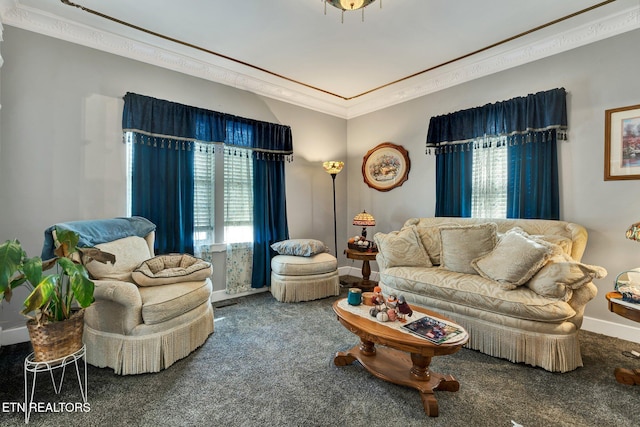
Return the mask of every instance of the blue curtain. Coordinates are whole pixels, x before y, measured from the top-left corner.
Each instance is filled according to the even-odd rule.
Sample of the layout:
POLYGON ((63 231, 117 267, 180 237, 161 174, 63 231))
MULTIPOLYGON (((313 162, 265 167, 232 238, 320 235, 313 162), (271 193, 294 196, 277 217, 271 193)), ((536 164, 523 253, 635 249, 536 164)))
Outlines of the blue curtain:
POLYGON ((447 155, 441 154, 436 155, 436 205, 435 216, 450 217, 471 217, 472 173, 472 161, 473 155, 472 151, 466 151, 460 150, 447 155))
POLYGON ((271 243, 288 238, 284 170, 285 161, 291 160, 293 149, 291 127, 249 119, 189 106, 128 92, 124 98, 123 131, 134 133, 134 151, 133 214, 146 217, 156 223, 158 239, 168 240, 164 247, 185 247, 180 252, 193 252, 193 141, 208 142, 224 142, 225 146, 251 149, 253 153, 254 171, 254 259, 252 287, 270 286, 270 261, 274 253, 270 248, 271 243))
POLYGON ((526 143, 514 144, 507 147, 508 153, 507 212, 507 218, 548 219, 559 220, 559 193, 557 155, 557 140, 555 131, 549 131, 545 136, 544 140, 536 143, 526 143))
POLYGON ((156 225, 155 250, 157 254, 178 253, 193 253, 193 212, 194 192, 193 151, 182 148, 182 142, 168 139, 164 140, 165 148, 160 150, 152 141, 145 142, 142 135, 134 135, 139 140, 133 146, 132 171, 132 198, 131 203, 132 215, 147 218, 156 225), (168 149, 169 143, 173 147, 168 149))
POLYGON ((270 268, 271 260, 275 253, 270 247, 273 243, 289 238, 286 210, 284 161, 275 160, 265 160, 254 157, 253 163, 254 183, 254 204, 253 208, 254 230, 253 257, 252 287, 257 288, 270 285, 270 268))
POLYGON ((514 218, 534 218, 559 219, 559 191, 556 141, 566 139, 567 122, 566 105, 566 92, 563 87, 509 100, 431 118, 427 135, 426 152, 436 154, 436 216, 470 216, 472 163, 473 144, 482 139, 488 140, 493 137, 506 137, 508 146, 508 201, 507 216, 514 218))

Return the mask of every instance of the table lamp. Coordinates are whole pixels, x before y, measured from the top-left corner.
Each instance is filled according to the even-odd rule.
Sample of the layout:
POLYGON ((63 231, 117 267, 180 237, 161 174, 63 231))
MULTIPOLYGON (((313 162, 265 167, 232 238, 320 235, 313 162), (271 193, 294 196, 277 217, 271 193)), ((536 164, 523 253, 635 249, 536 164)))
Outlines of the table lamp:
POLYGON ((375 218, 364 210, 355 216, 353 220, 353 225, 358 226, 362 226, 362 231, 361 236, 366 240, 367 233, 366 228, 368 226, 375 226, 375 218))

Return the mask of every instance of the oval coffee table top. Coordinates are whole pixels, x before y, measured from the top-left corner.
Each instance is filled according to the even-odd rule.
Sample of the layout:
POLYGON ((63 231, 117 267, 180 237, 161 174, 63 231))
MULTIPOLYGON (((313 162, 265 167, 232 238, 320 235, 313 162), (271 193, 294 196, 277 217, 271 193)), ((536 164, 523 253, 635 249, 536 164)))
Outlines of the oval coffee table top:
MULTIPOLYGON (((403 324, 398 321, 390 322, 380 322, 376 318, 366 315, 357 314, 346 308, 346 299, 341 299, 334 302, 333 309, 344 326, 362 339, 411 353, 420 354, 426 356, 437 356, 455 353, 468 341, 468 333, 464 332, 465 336, 461 339, 454 338, 451 342, 436 344, 429 341, 410 332, 400 330, 397 326, 403 324)), ((410 305, 414 311, 451 323, 464 330, 461 326, 441 315, 421 307, 410 305)), ((418 318, 414 314, 413 319, 408 317, 406 324, 418 318)), ((371 307, 362 305, 367 309, 371 307)))

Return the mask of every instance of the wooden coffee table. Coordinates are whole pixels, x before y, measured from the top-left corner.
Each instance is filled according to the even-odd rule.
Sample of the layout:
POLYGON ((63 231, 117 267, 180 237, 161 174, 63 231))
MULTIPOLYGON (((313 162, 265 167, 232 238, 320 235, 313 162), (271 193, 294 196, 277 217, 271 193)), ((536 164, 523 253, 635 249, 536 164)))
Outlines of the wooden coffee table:
MULTIPOLYGON (((337 352, 333 362, 337 366, 346 366, 357 360, 372 374, 383 380, 417 389, 420 393, 426 415, 433 417, 438 416, 438 404, 433 391, 447 391, 454 392, 459 390, 460 384, 453 376, 432 372, 429 368, 432 357, 452 354, 458 351, 468 340, 468 336, 454 343, 434 344, 427 340, 389 327, 373 318, 368 318, 350 312, 340 306, 341 299, 333 303, 333 309, 341 323, 350 331, 361 338, 361 342, 346 352, 337 352), (376 348, 375 343, 382 346, 376 348)), ((448 321, 445 317, 422 308, 412 306, 412 310, 448 321)))

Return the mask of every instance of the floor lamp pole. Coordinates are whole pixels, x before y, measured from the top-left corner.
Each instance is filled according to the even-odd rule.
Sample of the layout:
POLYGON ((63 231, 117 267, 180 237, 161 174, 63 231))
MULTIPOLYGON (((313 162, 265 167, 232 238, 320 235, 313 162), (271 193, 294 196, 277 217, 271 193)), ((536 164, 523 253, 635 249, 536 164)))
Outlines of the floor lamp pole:
POLYGON ((334 228, 334 236, 335 254, 336 258, 338 257, 337 246, 337 235, 336 214, 336 198, 335 185, 336 173, 331 173, 333 188, 333 206, 334 228))

